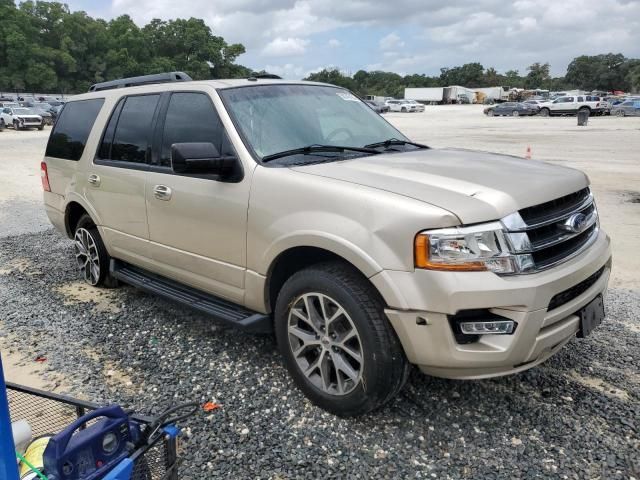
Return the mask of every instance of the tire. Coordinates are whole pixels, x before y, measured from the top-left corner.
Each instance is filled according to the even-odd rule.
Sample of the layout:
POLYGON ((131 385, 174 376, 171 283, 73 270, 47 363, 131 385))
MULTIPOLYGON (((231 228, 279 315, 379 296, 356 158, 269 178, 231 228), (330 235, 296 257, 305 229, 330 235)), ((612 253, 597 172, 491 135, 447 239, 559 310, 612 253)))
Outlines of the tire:
POLYGON ((401 110, 401 112, 405 112, 405 114, 407 110, 405 109, 407 108, 402 107, 401 110))
POLYGON ((587 107, 582 107, 578 109, 577 113, 584 112, 582 111, 587 111, 591 112, 589 108, 587 107))
POLYGON ((512 112, 512 116, 515 117, 519 117, 519 111, 515 110, 513 111, 512 112))
POLYGON ((336 415, 346 417, 364 414, 382 406, 400 392, 408 377, 410 367, 401 345, 384 312, 384 304, 378 293, 359 272, 342 262, 326 262, 298 271, 285 282, 278 296, 275 311, 275 329, 278 346, 288 370, 297 386, 314 404, 336 415))
POLYGON ((76 262, 85 282, 91 286, 111 288, 117 286, 117 280, 112 277, 109 273, 109 269, 110 257, 98 231, 92 219, 88 214, 84 214, 79 220, 74 231, 74 251, 76 262))
POLYGON ((6 125, 4 119, 0 118, 0 130, 2 130, 6 128, 6 125))
POLYGON ((14 128, 16 131, 21 129, 19 125, 19 122, 16 120, 14 120, 13 123, 14 128))
POLYGON ((615 112, 616 117, 617 116, 620 117, 624 117, 625 115, 625 111, 621 109, 620 109, 615 112))
POLYGON ((487 114, 488 116, 493 117, 495 114, 494 110, 492 109, 488 111, 487 114))
POLYGON ((45 126, 44 120, 37 128, 39 129, 37 130, 41 130, 40 131, 44 129, 44 124, 45 126))
POLYGON ((542 108, 540 111, 540 115, 544 117, 549 117, 551 116, 550 111, 548 108, 542 108))

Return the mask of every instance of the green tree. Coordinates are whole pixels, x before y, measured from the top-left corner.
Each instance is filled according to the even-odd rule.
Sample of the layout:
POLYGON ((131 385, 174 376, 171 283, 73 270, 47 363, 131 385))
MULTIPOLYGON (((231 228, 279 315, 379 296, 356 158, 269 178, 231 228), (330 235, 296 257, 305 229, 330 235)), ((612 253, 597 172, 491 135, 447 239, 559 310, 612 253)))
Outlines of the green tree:
POLYGON ((549 63, 540 64, 538 61, 527 68, 528 72, 524 80, 524 86, 531 89, 538 88, 545 88, 551 80, 550 73, 550 67, 549 63))

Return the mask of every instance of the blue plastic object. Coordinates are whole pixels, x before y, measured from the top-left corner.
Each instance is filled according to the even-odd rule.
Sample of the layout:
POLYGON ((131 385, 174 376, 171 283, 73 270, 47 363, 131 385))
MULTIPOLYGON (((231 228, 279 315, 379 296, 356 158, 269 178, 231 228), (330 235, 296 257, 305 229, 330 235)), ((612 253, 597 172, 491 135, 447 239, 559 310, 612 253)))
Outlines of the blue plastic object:
POLYGON ((140 433, 138 425, 130 421, 129 416, 118 406, 111 406, 97 409, 79 418, 62 431, 51 438, 44 453, 44 468, 49 480, 92 480, 101 478, 128 457, 135 442, 139 439, 140 433), (92 420, 96 421, 87 425, 92 420))
POLYGON ((134 462, 130 458, 126 458, 126 459, 122 461, 110 472, 102 480, 130 480, 132 476, 134 467, 134 462))
POLYGON ((13 441, 13 436, 6 392, 6 387, 2 365, 2 361, 0 357, 0 479, 7 480, 18 480, 18 474, 17 463, 15 453, 15 447, 13 441))

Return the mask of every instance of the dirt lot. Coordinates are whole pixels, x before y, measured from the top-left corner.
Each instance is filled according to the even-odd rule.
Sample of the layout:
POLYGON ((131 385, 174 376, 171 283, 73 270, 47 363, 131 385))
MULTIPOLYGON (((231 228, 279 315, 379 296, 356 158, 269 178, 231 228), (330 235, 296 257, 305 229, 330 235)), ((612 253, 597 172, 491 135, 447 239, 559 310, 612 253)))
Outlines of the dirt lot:
POLYGON ((71 258, 70 242, 51 229, 42 208, 39 167, 49 131, 0 131, 0 349, 11 380, 86 397, 99 403, 118 402, 144 413, 183 399, 220 402, 223 408, 188 424, 184 478, 577 478, 640 478, 640 320, 640 258, 634 247, 640 237, 640 118, 593 117, 588 127, 576 127, 576 118, 489 118, 482 115, 480 106, 429 107, 423 114, 387 114, 387 118, 413 139, 437 147, 463 147, 523 156, 531 145, 533 161, 544 160, 584 169, 592 179, 603 226, 612 237, 615 259, 611 289, 607 297, 608 319, 586 340, 574 341, 546 363, 519 375, 483 381, 456 382, 413 374, 404 392, 381 411, 361 419, 341 420, 315 408, 293 387, 270 338, 248 335, 216 326, 211 320, 129 287, 106 291, 93 289, 80 283, 71 258))

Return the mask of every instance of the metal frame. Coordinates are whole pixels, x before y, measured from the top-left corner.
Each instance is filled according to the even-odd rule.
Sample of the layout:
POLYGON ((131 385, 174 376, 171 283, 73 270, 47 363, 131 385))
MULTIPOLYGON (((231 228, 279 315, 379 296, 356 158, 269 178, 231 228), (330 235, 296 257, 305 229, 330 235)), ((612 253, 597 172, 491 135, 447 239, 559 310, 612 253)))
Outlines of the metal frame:
MULTIPOLYGON (((2 367, 2 362, 0 357, 0 480, 15 480, 19 479, 11 426, 10 414, 7 395, 7 390, 35 396, 74 407, 77 416, 81 417, 89 410, 94 410, 100 407, 95 403, 76 399, 68 396, 49 392, 9 382, 5 382, 2 367)), ((180 430, 172 424, 163 429, 162 441, 165 453, 164 464, 165 472, 162 480, 178 480, 178 469, 179 461, 177 453, 177 440, 180 430)), ((136 450, 129 458, 130 463, 145 455, 154 445, 149 445, 136 450)), ((138 414, 132 414, 130 419, 143 424, 148 424, 153 421, 152 417, 138 414)), ((110 476, 114 469, 104 478, 128 478, 125 471, 123 476, 110 476)))

